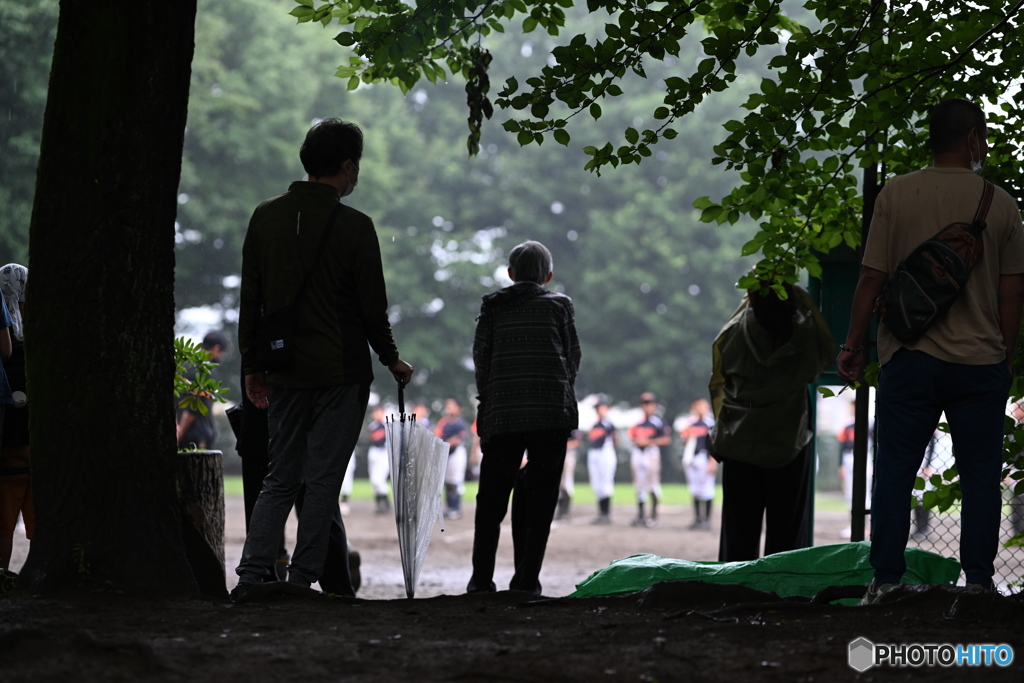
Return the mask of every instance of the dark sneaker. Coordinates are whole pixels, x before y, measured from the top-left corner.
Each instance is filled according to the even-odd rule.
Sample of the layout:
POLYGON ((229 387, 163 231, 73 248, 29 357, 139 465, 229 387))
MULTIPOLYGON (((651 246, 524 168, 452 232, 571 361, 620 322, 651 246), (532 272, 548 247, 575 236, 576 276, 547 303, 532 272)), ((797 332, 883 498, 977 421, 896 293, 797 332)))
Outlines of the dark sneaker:
POLYGON ((14 591, 18 580, 18 574, 5 569, 0 569, 0 595, 5 595, 14 591))
POLYGON ((493 580, 486 583, 479 583, 474 579, 471 578, 467 586, 466 593, 491 593, 496 592, 496 586, 493 580))
POLYGON ((321 592, 311 588, 307 585, 288 581, 273 581, 264 583, 239 583, 231 592, 229 597, 233 603, 239 604, 273 596, 310 597, 322 596, 321 592))
POLYGON ((280 594, 285 596, 300 597, 319 597, 324 594, 306 584, 289 581, 285 581, 281 587, 280 594))
POLYGON ((898 584, 886 583, 876 586, 873 581, 867 586, 867 590, 860 602, 859 605, 863 606, 875 604, 880 600, 882 596, 896 588, 898 584))
POLYGON ((255 598, 273 593, 276 590, 280 590, 274 587, 283 582, 277 581, 272 582, 261 583, 249 582, 240 582, 230 591, 229 597, 232 602, 237 604, 247 602, 255 598))

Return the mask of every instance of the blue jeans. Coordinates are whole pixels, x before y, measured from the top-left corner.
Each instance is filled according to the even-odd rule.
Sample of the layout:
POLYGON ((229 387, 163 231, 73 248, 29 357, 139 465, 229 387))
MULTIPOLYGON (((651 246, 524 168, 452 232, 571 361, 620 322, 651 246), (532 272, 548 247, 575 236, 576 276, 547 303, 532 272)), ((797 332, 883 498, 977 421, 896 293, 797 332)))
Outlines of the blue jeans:
POLYGON ((913 484, 932 436, 943 411, 949 425, 962 494, 961 531, 961 561, 967 583, 989 586, 994 572, 994 561, 997 551, 1002 501, 1000 487, 1005 412, 1011 378, 1007 364, 967 365, 945 362, 920 351, 904 350, 897 352, 881 371, 876 410, 877 446, 871 516, 871 560, 876 584, 899 583, 906 570, 905 551, 910 530, 913 484))

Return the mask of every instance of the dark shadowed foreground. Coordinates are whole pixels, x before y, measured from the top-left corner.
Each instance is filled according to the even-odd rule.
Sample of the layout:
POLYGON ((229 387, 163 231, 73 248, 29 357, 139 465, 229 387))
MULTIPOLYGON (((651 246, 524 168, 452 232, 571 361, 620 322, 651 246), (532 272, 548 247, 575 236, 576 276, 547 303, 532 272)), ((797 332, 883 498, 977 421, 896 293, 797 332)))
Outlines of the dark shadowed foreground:
POLYGON ((962 594, 963 589, 930 587, 916 592, 908 587, 886 596, 887 602, 864 608, 793 602, 741 587, 687 582, 669 582, 623 597, 534 599, 521 593, 432 597, 413 601, 278 597, 241 605, 204 600, 160 601, 97 593, 85 597, 11 598, 0 600, 0 658, 4 681, 344 680, 349 681, 750 681, 904 680, 915 673, 932 681, 1024 681, 1023 598, 962 594), (1010 667, 965 668, 936 666, 915 672, 874 666, 860 675, 847 665, 849 643, 863 636, 874 643, 1011 644, 1018 658, 1010 667))
MULTIPOLYGON (((658 529, 630 527, 632 507, 615 508, 612 526, 590 525, 595 509, 575 507, 572 519, 554 523, 542 578, 546 600, 509 592, 464 596, 472 544, 472 502, 463 519, 449 522, 433 539, 413 602, 405 599, 393 516, 373 514, 372 501, 355 501, 346 522, 350 537, 363 556, 361 600, 278 598, 240 605, 201 599, 166 601, 134 598, 111 592, 76 597, 0 598, 0 683, 31 681, 367 681, 701 681, 895 681, 912 676, 933 681, 1024 681, 1024 596, 962 595, 952 588, 889 595, 900 600, 865 608, 791 602, 736 586, 692 583, 660 584, 644 593, 614 598, 565 599, 577 583, 615 559, 642 552, 694 560, 714 560, 717 554, 717 518, 712 532, 690 530, 692 510, 665 505, 658 529), (847 665, 849 643, 861 637, 875 643, 1009 644, 1018 659, 1009 669, 936 667, 912 671, 875 667, 859 674, 847 665)), ((244 535, 240 500, 228 497, 226 535, 229 569, 237 564, 244 535)), ((846 520, 842 514, 818 513, 815 524, 816 544, 838 542, 846 520)), ((503 528, 496 578, 499 587, 507 587, 513 562, 508 522, 503 528)), ((16 568, 28 546, 17 538, 16 568)))

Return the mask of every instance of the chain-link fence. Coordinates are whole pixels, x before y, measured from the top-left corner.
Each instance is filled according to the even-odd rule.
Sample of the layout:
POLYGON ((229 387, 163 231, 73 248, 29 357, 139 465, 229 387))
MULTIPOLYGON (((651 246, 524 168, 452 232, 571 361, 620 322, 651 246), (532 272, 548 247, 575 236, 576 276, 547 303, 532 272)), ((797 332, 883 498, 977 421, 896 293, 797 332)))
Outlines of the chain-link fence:
MULTIPOLYGON (((948 557, 959 558, 961 526, 960 521, 961 508, 958 502, 945 511, 927 510, 920 504, 911 512, 911 532, 908 545, 930 551, 948 557)), ((1006 542, 1024 529, 1024 497, 1013 497, 1007 489, 1004 493, 1004 502, 1000 534, 1000 547, 996 557, 994 582, 1004 593, 1024 591, 1024 546, 1003 547, 1006 542)), ((819 464, 817 487, 819 491, 833 491, 842 488, 843 479, 838 474, 841 457, 836 435, 819 433, 818 444, 819 464)), ((921 475, 926 481, 931 474, 946 472, 954 463, 949 434, 937 432, 923 460, 921 475)), ((915 495, 921 500, 924 491, 915 491, 915 495)), ((870 527, 870 516, 866 523, 866 533, 870 527)), ((960 585, 965 584, 964 577, 961 572, 960 585)), ((869 468, 868 490, 870 491, 871 481, 869 468)), ((866 507, 871 508, 869 493, 866 507)), ((846 491, 847 500, 851 491, 846 491)))
MULTIPOLYGON (((961 506, 956 504, 945 511, 927 510, 920 505, 911 512, 911 532, 909 545, 950 557, 959 557, 961 526, 961 506)), ((1004 491, 1004 502, 1000 536, 1000 548, 995 561, 994 583, 1002 590, 1020 591, 1024 582, 1024 546, 1004 547, 1004 543, 1024 529, 1024 497, 1012 497, 1008 491, 1004 491)), ((944 472, 954 464, 950 435, 938 432, 933 440, 923 461, 921 474, 926 481, 930 474, 944 472)), ((960 583, 964 583, 962 572, 960 583)), ((924 492, 918 491, 918 498, 924 492)))

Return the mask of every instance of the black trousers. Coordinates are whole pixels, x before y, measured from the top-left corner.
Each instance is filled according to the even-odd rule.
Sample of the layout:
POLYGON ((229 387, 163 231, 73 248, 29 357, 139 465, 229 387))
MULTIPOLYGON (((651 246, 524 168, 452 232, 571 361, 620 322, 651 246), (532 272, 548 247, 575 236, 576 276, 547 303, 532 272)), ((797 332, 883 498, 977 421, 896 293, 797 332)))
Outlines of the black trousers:
POLYGON ((813 462, 813 442, 807 445, 793 461, 779 468, 767 468, 728 460, 723 463, 723 499, 719 560, 726 562, 752 560, 760 557, 760 541, 763 520, 765 529, 765 555, 809 546, 810 479, 813 462))
POLYGON ((510 495, 514 493, 512 505, 512 522, 515 570, 509 589, 541 594, 539 577, 557 501, 568 436, 566 429, 542 431, 494 435, 481 443, 482 455, 475 521, 475 531, 472 557, 473 569, 469 590, 494 590, 493 576, 501 523, 507 514, 510 495), (523 457, 527 450, 529 459, 526 467, 520 469, 523 457))
MULTIPOLYGON (((243 405, 241 427, 236 448, 242 458, 243 491, 246 529, 248 531, 253 509, 268 471, 269 463, 268 447, 269 439, 268 412, 254 407, 243 394, 243 405)), ((326 592, 353 598, 358 587, 353 585, 349 564, 347 538, 339 508, 335 507, 332 517, 329 534, 328 550, 322 575, 319 579, 320 587, 326 592)), ((305 485, 297 493, 295 504, 297 513, 301 514, 305 485)), ((287 554, 284 539, 282 535, 280 556, 287 554)))

